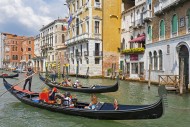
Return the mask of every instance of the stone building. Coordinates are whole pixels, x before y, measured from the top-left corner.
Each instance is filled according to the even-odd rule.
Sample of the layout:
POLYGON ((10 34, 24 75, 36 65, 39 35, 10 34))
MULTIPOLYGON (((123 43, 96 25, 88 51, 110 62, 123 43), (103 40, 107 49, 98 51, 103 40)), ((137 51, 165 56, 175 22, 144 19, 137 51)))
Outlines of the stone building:
POLYGON ((61 53, 60 49, 65 45, 65 33, 67 29, 67 20, 65 19, 58 19, 44 26, 40 29, 40 33, 39 37, 36 37, 36 45, 34 46, 37 46, 36 49, 39 45, 41 49, 41 55, 38 54, 34 60, 35 61, 35 65, 37 68, 41 68, 42 71, 45 71, 46 63, 50 65, 54 64, 58 64, 59 62, 60 66, 62 66, 60 62, 64 59, 64 53, 61 53), (39 43, 41 44, 38 44, 39 43))
POLYGON ((68 35, 66 40, 67 50, 67 59, 69 63, 70 69, 70 73, 73 74, 96 76, 106 75, 107 70, 112 67, 112 63, 118 63, 119 59, 119 54, 118 50, 120 46, 120 26, 121 0, 67 0, 67 4, 69 8, 70 15, 69 24, 68 35))
POLYGON ((182 71, 185 76, 185 84, 186 88, 188 87, 190 75, 189 76, 190 67, 189 69, 190 37, 190 1, 186 0, 153 0, 151 1, 149 0, 150 6, 152 6, 152 21, 150 24, 152 25, 150 30, 153 36, 152 37, 150 43, 146 44, 146 58, 145 65, 146 75, 146 79, 148 79, 148 74, 149 66, 147 65, 151 64, 152 66, 151 76, 151 80, 158 82, 158 75, 180 75, 180 71, 181 73, 182 71), (181 68, 182 65, 184 65, 184 68, 181 68))
POLYGON ((121 38, 121 46, 120 53, 121 51, 120 60, 120 69, 125 77, 126 78, 130 78, 135 79, 144 78, 144 54, 146 39, 145 41, 146 35, 145 28, 145 24, 144 20, 145 20, 144 14, 146 10, 146 1, 144 0, 123 0, 123 2, 122 6, 123 6, 122 12, 121 16, 122 14, 121 38))

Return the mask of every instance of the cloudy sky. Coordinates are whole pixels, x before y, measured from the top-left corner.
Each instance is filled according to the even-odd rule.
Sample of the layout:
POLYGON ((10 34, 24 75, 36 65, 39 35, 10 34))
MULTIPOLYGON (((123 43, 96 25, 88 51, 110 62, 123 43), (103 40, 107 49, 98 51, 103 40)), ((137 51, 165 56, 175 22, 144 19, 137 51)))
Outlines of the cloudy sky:
POLYGON ((65 4, 64 6, 66 0, 0 0, 0 33, 2 32, 6 32, 19 35, 32 36, 39 34, 39 29, 43 26, 41 25, 46 25, 51 22, 58 18, 63 18, 68 15, 68 9, 65 4))

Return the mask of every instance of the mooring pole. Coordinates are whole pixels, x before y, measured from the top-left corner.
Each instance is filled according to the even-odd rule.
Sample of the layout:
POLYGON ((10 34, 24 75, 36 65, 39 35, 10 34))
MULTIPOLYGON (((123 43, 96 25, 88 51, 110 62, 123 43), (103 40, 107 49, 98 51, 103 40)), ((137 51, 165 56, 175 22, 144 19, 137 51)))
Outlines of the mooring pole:
POLYGON ((151 80, 151 76, 152 64, 149 64, 149 71, 148 84, 148 89, 150 89, 151 80))
POLYGON ((179 85, 180 94, 183 94, 183 90, 184 78, 184 58, 181 58, 180 63, 180 87, 179 85))

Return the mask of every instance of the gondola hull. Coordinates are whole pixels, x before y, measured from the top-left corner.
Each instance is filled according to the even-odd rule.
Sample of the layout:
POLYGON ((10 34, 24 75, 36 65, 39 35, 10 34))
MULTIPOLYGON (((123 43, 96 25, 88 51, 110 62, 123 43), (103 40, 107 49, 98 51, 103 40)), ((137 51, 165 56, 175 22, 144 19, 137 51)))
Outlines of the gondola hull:
POLYGON ((4 76, 0 75, 0 78, 11 78, 18 77, 19 76, 18 72, 17 74, 4 76))
POLYGON ((61 86, 56 83, 52 83, 48 80, 44 78, 44 77, 39 74, 39 78, 47 85, 50 87, 55 87, 59 89, 71 91, 77 92, 90 93, 101 93, 114 92, 118 90, 118 81, 114 84, 116 85, 108 86, 98 86, 93 88, 89 87, 83 87, 79 88, 67 87, 61 86))
MULTIPOLYGON (((79 116, 96 119, 113 120, 131 120, 150 119, 155 119, 160 118, 163 114, 163 110, 164 110, 162 98, 159 99, 159 101, 153 104, 149 105, 119 105, 119 110, 114 110, 113 108, 113 104, 109 103, 104 103, 100 105, 94 110, 87 109, 79 107, 70 108, 56 104, 50 104, 42 102, 35 102, 31 99, 34 97, 38 97, 38 94, 36 93, 30 93, 15 89, 15 88, 4 79, 4 85, 7 90, 18 99, 22 102, 29 105, 40 108, 45 109, 56 112, 73 115, 75 116, 79 116)), ((77 105, 88 105, 88 103, 84 103, 78 102, 77 105)))

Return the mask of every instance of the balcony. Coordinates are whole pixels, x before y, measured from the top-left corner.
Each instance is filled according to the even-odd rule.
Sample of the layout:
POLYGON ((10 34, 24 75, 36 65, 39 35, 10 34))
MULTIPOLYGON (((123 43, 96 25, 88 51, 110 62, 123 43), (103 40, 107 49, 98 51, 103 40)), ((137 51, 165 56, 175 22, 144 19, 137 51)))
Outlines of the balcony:
POLYGON ((164 12, 170 9, 171 9, 176 6, 180 4, 178 3, 181 3, 187 0, 163 0, 159 2, 154 6, 154 11, 155 15, 160 15, 164 12))
POLYGON ((139 19, 135 21, 135 25, 138 27, 143 26, 143 20, 141 19, 139 19))
POLYGON ((148 22, 151 21, 152 17, 152 11, 150 10, 146 10, 146 11, 142 13, 143 18, 144 22, 148 22))
POLYGON ((89 56, 89 51, 84 51, 84 56, 87 57, 89 56))
POLYGON ((102 57, 103 53, 102 55, 102 51, 94 51, 94 56, 97 57, 102 57))
POLYGON ((65 44, 67 45, 72 44, 77 41, 81 41, 86 39, 89 38, 89 34, 87 33, 83 33, 85 34, 82 34, 78 36, 76 36, 67 40, 66 40, 65 44))

